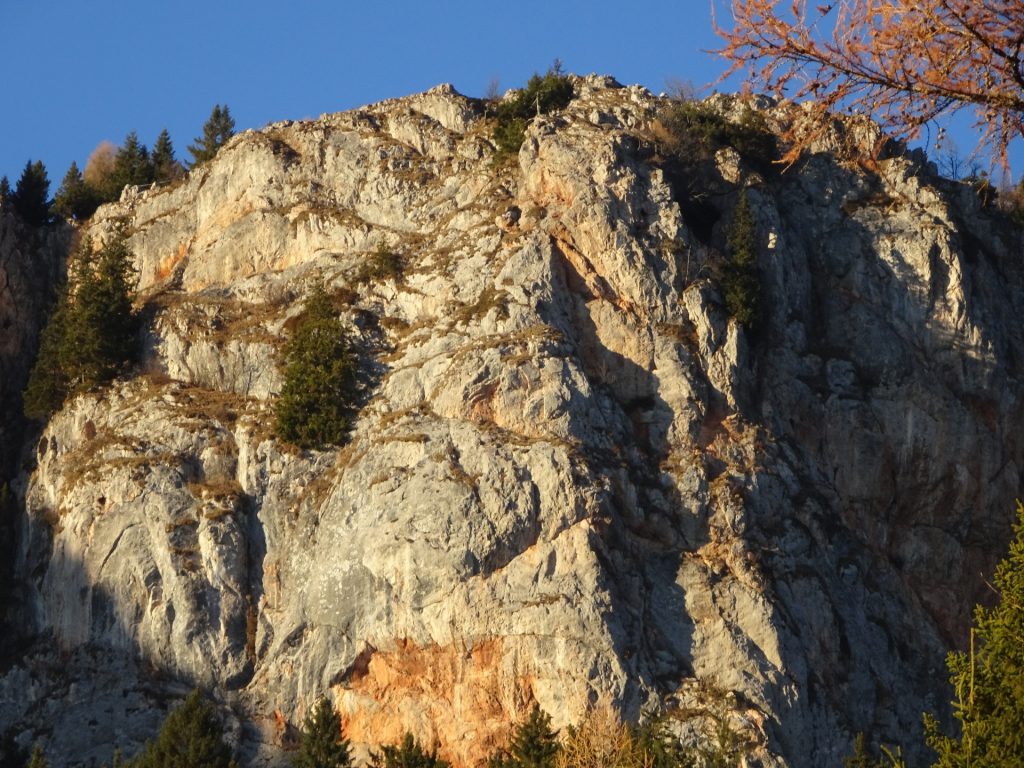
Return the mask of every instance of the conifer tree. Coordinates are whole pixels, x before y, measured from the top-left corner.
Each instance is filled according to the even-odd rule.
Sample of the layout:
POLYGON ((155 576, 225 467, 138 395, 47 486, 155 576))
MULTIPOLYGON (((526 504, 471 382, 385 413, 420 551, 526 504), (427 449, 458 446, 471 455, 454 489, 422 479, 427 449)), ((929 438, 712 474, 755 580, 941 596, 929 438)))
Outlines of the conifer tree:
POLYGON ((449 768, 449 763, 437 757, 436 750, 427 751, 408 731, 399 746, 383 746, 381 754, 377 756, 373 763, 374 768, 449 768))
POLYGON ((146 745, 142 752, 127 763, 131 768, 228 768, 235 768, 229 746, 224 742, 223 729, 212 705, 195 689, 183 703, 167 717, 156 739, 146 745))
POLYGON ((745 328, 752 328, 756 323, 760 310, 760 285, 757 263, 757 235, 756 224, 749 203, 747 191, 743 190, 740 194, 727 240, 729 259, 723 270, 722 286, 727 310, 745 328))
POLYGON ((158 136, 151 155, 151 160, 154 180, 158 182, 170 181, 180 177, 183 171, 175 157, 173 145, 168 131, 165 127, 158 136))
POLYGON ((342 443, 349 427, 349 416, 356 393, 357 364, 345 328, 322 287, 318 287, 307 300, 304 311, 284 351, 285 367, 282 390, 276 406, 277 433, 280 438, 304 448, 319 448, 342 443))
POLYGON ((136 357, 138 321, 132 305, 134 276, 131 251, 123 237, 116 237, 97 253, 93 253, 92 243, 86 238, 73 258, 71 276, 41 337, 39 354, 30 374, 24 395, 24 412, 29 418, 42 419, 60 407, 65 398, 107 383, 136 357))
POLYGON ((695 768, 697 763, 693 750, 683 746, 679 739, 668 729, 668 715, 663 712, 649 717, 646 721, 630 728, 630 732, 636 751, 640 757, 639 763, 647 768, 695 768))
POLYGON ((330 703, 325 699, 320 699, 304 721, 300 736, 298 753, 292 761, 293 768, 348 768, 351 764, 348 741, 342 737, 340 718, 330 703))
POLYGON ((529 80, 526 87, 518 92, 514 97, 497 105, 496 112, 497 121, 492 136, 496 146, 496 157, 499 161, 517 154, 523 142, 528 121, 533 117, 563 108, 570 102, 574 94, 574 88, 570 79, 562 73, 561 62, 557 59, 544 76, 535 73, 529 80))
POLYGON ((33 162, 29 159, 10 199, 11 205, 16 214, 29 226, 38 227, 45 225, 50 221, 49 181, 44 164, 40 161, 33 162))
POLYGON ((969 652, 950 653, 947 659, 951 682, 955 694, 954 715, 959 722, 960 736, 950 737, 943 733, 934 717, 925 715, 925 725, 928 744, 939 754, 934 768, 1017 766, 1024 765, 1024 507, 1018 502, 1018 517, 1008 555, 997 567, 993 582, 999 599, 992 609, 976 608, 969 652))
POLYGON ((554 768, 559 750, 556 731, 551 728, 550 717, 535 704, 527 719, 516 727, 507 750, 492 758, 489 762, 490 768, 554 768))
POLYGON ((66 287, 57 301, 49 319, 41 334, 39 348, 36 359, 30 373, 23 396, 23 410, 26 417, 39 420, 45 419, 62 405, 69 392, 68 378, 61 361, 61 349, 64 337, 69 321, 69 300, 66 287))
POLYGON ((125 186, 130 185, 143 185, 150 184, 153 180, 153 169, 148 150, 139 140, 136 132, 132 131, 127 135, 124 143, 115 155, 113 173, 111 177, 112 191, 116 190, 114 198, 118 197, 125 186))
POLYGON ((218 105, 213 108, 210 117, 204 125, 202 136, 195 138, 195 144, 189 146, 188 150, 193 157, 192 167, 196 166, 213 158, 224 144, 234 135, 235 123, 229 112, 227 105, 218 105))
POLYGON ((9 204, 12 193, 9 180, 5 174, 0 180, 0 210, 5 210, 9 204))
POLYGON ((54 198, 53 209, 56 213, 68 219, 84 220, 91 216, 95 211, 99 203, 97 195, 85 182, 76 162, 72 162, 54 198))

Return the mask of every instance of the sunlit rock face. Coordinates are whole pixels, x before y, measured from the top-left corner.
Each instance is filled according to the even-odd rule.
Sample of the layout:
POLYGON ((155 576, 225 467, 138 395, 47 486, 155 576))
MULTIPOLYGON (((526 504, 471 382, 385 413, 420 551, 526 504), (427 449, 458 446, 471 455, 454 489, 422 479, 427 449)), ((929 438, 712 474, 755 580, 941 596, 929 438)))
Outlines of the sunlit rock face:
MULTIPOLYGON (((1021 241, 962 189, 934 178, 920 156, 897 151, 857 164, 850 152, 878 144, 873 125, 837 123, 817 152, 783 172, 756 172, 727 150, 681 182, 661 164, 654 121, 662 102, 644 90, 593 77, 575 80, 576 98, 563 112, 532 121, 516 163, 494 165, 484 105, 444 87, 350 112, 244 132, 176 187, 126 191, 120 203, 102 208, 87 229, 100 241, 124 225, 136 256, 147 320, 144 359, 132 376, 67 403, 40 435, 17 488, 26 505, 17 563, 29 599, 25 629, 39 640, 0 680, 0 723, 27 739, 39 736, 62 765, 107 759, 115 742, 130 753, 151 735, 169 701, 197 684, 216 691, 245 764, 272 764, 319 695, 336 703, 351 739, 368 745, 397 741, 408 729, 459 765, 477 765, 536 702, 560 729, 605 704, 633 719, 647 706, 714 707, 754 743, 752 765, 839 765, 857 731, 912 745, 922 710, 945 706, 943 653, 963 638, 985 574, 1002 552, 1021 479, 1021 241), (274 439, 273 404, 282 382, 278 355, 305 297, 317 284, 337 293, 360 355, 365 393, 348 442, 337 450, 301 452, 274 439), (720 287, 725 240, 743 186, 757 222, 762 309, 757 327, 743 330, 726 313, 720 287), (374 269, 382 248, 402 256, 401 275, 374 269), (706 201, 703 221, 680 212, 685 193, 706 201), (69 724, 46 741, 52 722, 69 724)), ((766 124, 783 129, 793 110, 763 102, 766 124)), ((740 103, 719 96, 713 107, 731 115, 740 103)))

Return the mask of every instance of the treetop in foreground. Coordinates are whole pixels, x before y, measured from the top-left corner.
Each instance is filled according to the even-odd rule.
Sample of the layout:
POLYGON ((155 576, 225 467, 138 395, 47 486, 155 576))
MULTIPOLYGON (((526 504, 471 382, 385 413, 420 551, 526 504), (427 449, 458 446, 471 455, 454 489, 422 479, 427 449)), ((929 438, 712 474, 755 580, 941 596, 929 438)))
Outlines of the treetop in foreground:
POLYGON ((1017 513, 1018 517, 1008 555, 997 566, 993 582, 999 600, 993 608, 976 607, 969 652, 952 653, 946 658, 954 693, 954 715, 960 726, 960 737, 950 737, 942 732, 936 719, 926 715, 925 720, 928 743, 939 754, 934 768, 1024 766, 1024 507, 1018 502, 1017 513))
POLYGON ((1024 65, 1022 61, 1024 6, 1019 0, 986 3, 975 0, 846 0, 816 4, 782 2, 778 0, 735 0, 731 4, 732 28, 714 25, 726 45, 718 52, 732 63, 725 76, 742 71, 754 85, 786 98, 812 98, 823 111, 862 110, 898 136, 914 138, 924 125, 964 109, 973 109, 981 146, 993 153, 1006 166, 1009 142, 1024 135, 1024 65))

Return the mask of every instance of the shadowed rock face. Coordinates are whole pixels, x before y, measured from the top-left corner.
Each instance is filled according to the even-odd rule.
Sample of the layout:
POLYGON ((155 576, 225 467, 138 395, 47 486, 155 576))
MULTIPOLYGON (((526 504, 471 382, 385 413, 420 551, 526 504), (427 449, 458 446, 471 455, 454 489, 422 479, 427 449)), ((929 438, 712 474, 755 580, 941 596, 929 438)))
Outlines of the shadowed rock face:
POLYGON ((12 212, 0 210, 0 405, 0 551, 0 625, 5 629, 0 634, 0 664, 17 650, 22 634, 12 629, 23 625, 24 600, 22 592, 15 583, 14 563, 19 527, 24 519, 19 510, 15 493, 11 491, 21 470, 19 463, 28 426, 22 414, 21 394, 33 361, 40 331, 54 296, 54 288, 71 239, 70 227, 56 225, 33 229, 24 225, 12 212))
MULTIPOLYGON (((660 102, 645 91, 590 77, 576 81, 577 97, 562 114, 533 121, 515 167, 492 166, 482 105, 445 87, 355 111, 243 133, 178 186, 132 194, 99 211, 89 230, 100 239, 126 217, 151 320, 139 375, 68 403, 47 426, 23 486, 27 519, 17 564, 33 594, 31 630, 41 636, 38 652, 0 678, 0 723, 41 734, 41 711, 81 725, 47 746, 70 765, 106 755, 115 740, 129 751, 152 732, 152 708, 189 683, 217 688, 248 763, 272 761, 318 695, 329 694, 357 742, 386 743, 410 729, 459 764, 476 764, 537 701, 561 728, 602 702, 631 717, 656 700, 697 709, 712 697, 756 744, 761 765, 837 765, 857 730, 907 744, 920 729, 920 711, 945 706, 943 653, 964 636, 982 578, 1002 552, 1020 479, 1021 243, 961 190, 931 177, 918 157, 896 153, 865 171, 837 151, 878 139, 870 125, 837 125, 822 151, 779 176, 763 180, 726 152, 689 182, 705 189, 714 217, 688 226, 647 132, 660 102), (281 384, 276 355, 307 291, 319 281, 341 292, 360 351, 368 391, 348 443, 340 450, 301 454, 272 439, 273 399, 281 384), (726 231, 743 178, 761 235, 762 320, 753 336, 728 319, 717 288, 726 231), (402 277, 371 276, 379 246, 403 255, 402 277), (98 683, 112 659, 124 668, 118 682, 98 683), (56 674, 53 652, 69 660, 56 674)), ((761 105, 776 128, 792 118, 785 108, 761 105)))

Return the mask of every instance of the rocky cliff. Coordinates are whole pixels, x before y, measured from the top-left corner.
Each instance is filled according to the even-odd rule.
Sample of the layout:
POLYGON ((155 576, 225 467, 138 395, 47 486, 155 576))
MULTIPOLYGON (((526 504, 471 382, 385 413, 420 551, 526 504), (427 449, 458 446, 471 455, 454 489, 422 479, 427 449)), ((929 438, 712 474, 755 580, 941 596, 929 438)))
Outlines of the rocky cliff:
MULTIPOLYGON (((16 486, 25 508, 16 563, 31 595, 20 623, 39 641, 0 678, 0 720, 71 766, 105 758, 115 741, 130 751, 151 733, 167 700, 197 683, 217 690, 248 763, 271 763, 309 707, 322 693, 334 700, 356 742, 383 743, 410 729, 460 764, 475 764, 536 701, 560 728, 603 703, 633 719, 652 702, 693 712, 712 707, 757 744, 756 763, 800 767, 839 764, 857 730, 913 745, 922 709, 943 709, 946 647, 962 641, 984 574, 1001 555, 1021 481, 1022 243, 964 189, 936 179, 921 155, 894 150, 864 164, 880 134, 865 123, 837 124, 816 152, 784 173, 757 173, 728 149, 685 183, 701 194, 703 221, 682 215, 680 182, 659 163, 652 124, 662 103, 643 89, 588 77, 564 112, 532 121, 516 164, 493 165, 484 105, 444 87, 358 110, 244 132, 178 186, 127 193, 88 225, 95 238, 127 225, 148 320, 144 360, 135 376, 65 404, 31 448, 34 467, 16 486), (320 283, 345 300, 363 371, 364 400, 347 445, 336 451, 300 452, 273 439, 273 402, 281 383, 277 355, 306 294, 320 283), (762 323, 751 333, 725 313, 719 283, 725 237, 741 187, 746 187, 761 242, 762 323), (402 256, 401 271, 377 269, 381 248, 402 256)), ((765 121, 778 129, 799 110, 762 103, 765 121)), ((726 115, 740 106, 722 97, 714 103, 726 115)))

